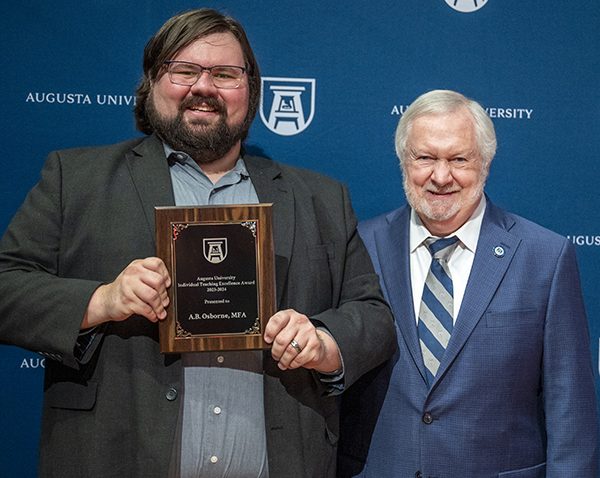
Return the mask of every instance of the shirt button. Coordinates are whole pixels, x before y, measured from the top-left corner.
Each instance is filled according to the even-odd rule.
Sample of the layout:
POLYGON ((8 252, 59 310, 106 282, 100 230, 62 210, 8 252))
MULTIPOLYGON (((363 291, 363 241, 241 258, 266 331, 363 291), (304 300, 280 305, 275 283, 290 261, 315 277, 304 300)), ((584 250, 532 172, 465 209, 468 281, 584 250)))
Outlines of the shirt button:
POLYGON ((166 395, 166 399, 169 401, 174 401, 177 397, 178 393, 176 389, 175 388, 171 388, 167 391, 166 395))
POLYGON ((214 464, 218 462, 218 457, 214 455, 210 457, 210 462, 214 464))
POLYGON ((219 355, 216 360, 220 364, 224 363, 224 356, 220 355, 219 355))
POLYGON ((433 416, 428 412, 427 412, 423 415, 422 420, 425 424, 431 424, 433 421, 433 416))
POLYGON ((220 407, 216 406, 213 410, 214 414, 218 415, 221 414, 222 410, 220 407))

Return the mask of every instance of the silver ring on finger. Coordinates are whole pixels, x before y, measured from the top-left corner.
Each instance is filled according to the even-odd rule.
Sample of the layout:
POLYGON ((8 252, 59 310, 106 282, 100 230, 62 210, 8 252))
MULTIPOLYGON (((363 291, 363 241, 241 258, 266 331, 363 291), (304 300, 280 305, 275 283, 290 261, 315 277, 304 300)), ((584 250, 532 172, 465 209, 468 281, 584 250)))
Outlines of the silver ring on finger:
POLYGON ((301 353, 303 349, 295 339, 293 339, 290 343, 289 345, 296 350, 296 351, 299 355, 301 353))

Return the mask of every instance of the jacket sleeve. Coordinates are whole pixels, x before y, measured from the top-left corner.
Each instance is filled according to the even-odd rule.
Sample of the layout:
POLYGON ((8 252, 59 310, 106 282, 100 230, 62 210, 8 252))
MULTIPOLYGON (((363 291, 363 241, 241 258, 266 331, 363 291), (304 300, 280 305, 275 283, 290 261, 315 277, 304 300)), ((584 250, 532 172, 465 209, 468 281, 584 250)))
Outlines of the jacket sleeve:
POLYGON ((8 227, 0 243, 0 341, 41 353, 76 368, 77 364, 74 354, 83 318, 90 298, 100 283, 82 278, 61 276, 62 254, 74 238, 63 236, 64 216, 64 198, 60 153, 55 152, 50 154, 43 168, 40 181, 30 192, 8 227))
POLYGON ((325 325, 338 344, 344 364, 344 388, 346 389, 362 375, 392 356, 396 347, 396 337, 392 314, 382 295, 378 277, 375 273, 370 259, 362 240, 357 232, 357 223, 346 188, 342 186, 343 232, 344 236, 341 257, 335 256, 334 260, 341 268, 339 287, 334 283, 334 295, 337 299, 336 306, 312 317, 325 325))
POLYGON ((581 291, 574 249, 571 243, 566 240, 558 260, 550 291, 544 336, 543 373, 543 392, 547 439, 547 478, 555 478, 570 476, 598 476, 598 422, 588 327, 581 291))

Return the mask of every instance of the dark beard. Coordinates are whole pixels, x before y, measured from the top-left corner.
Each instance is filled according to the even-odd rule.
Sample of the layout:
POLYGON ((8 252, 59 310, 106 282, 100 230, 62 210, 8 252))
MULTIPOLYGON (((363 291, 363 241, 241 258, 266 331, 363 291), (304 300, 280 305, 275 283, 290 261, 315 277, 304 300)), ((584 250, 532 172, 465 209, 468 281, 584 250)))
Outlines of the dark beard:
POLYGON ((225 156, 233 147, 244 139, 249 129, 245 121, 238 125, 228 126, 226 122, 227 111, 216 98, 208 97, 194 97, 184 101, 180 105, 177 115, 172 118, 166 118, 156 110, 152 96, 148 96, 146 112, 148 120, 154 132, 174 150, 185 152, 199 164, 207 164, 215 161, 225 156), (191 129, 184 121, 183 114, 188 107, 204 104, 214 108, 219 115, 217 123, 210 125, 200 121, 191 124, 201 126, 200 130, 191 129))

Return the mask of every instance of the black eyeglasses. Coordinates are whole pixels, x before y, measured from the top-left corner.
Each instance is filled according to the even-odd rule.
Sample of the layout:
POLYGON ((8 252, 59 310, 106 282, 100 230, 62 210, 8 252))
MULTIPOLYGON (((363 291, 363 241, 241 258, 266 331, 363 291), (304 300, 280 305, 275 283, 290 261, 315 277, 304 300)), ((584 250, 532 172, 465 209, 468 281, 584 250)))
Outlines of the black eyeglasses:
POLYGON ((185 86, 193 86, 199 79, 205 70, 209 73, 212 83, 216 88, 229 89, 236 89, 241 85, 243 76, 246 72, 246 68, 237 66, 225 65, 217 65, 210 67, 205 67, 201 65, 189 62, 181 61, 164 61, 170 81, 174 84, 185 86))

